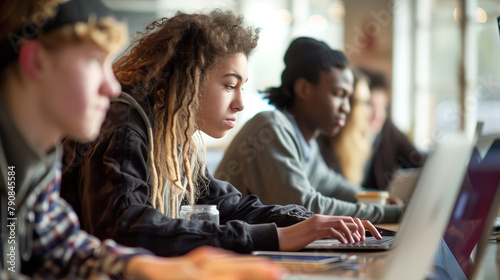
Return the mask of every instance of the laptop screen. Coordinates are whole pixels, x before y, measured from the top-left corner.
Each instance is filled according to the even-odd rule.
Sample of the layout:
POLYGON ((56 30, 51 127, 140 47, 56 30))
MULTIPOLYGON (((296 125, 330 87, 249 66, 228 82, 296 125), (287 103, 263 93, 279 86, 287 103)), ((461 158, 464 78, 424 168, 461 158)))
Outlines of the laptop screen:
POLYGON ((436 255, 434 267, 439 279, 468 279, 472 272, 474 266, 473 257, 473 250, 480 239, 482 234, 490 234, 487 218, 493 212, 497 213, 498 209, 498 204, 493 206, 500 180, 500 141, 496 141, 487 153, 481 163, 477 163, 477 158, 472 157, 461 189, 458 195, 451 217, 436 255))

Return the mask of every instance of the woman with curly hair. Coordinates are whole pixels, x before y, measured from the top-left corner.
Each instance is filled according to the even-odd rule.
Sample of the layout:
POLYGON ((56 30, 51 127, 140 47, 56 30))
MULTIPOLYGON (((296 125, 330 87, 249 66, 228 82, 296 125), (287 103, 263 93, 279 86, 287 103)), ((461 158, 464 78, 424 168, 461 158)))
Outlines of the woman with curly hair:
POLYGON ((129 53, 115 63, 114 71, 123 88, 123 94, 113 102, 99 137, 95 142, 85 145, 66 142, 63 192, 80 214, 83 228, 101 238, 112 238, 123 244, 144 247, 161 256, 181 255, 203 245, 209 245, 244 253, 254 250, 298 250, 317 238, 328 237, 337 238, 345 243, 364 240, 365 227, 378 234, 371 223, 348 217, 315 215, 296 205, 262 205, 256 195, 241 199, 241 194, 229 183, 217 180, 206 170, 204 157, 198 155, 199 130, 219 139, 235 125, 236 114, 244 108, 242 101, 242 87, 247 79, 247 59, 257 43, 259 30, 244 26, 242 17, 237 17, 230 12, 215 10, 208 14, 188 14, 180 12, 170 18, 164 18, 150 24, 134 43, 129 53), (215 204, 220 212, 220 224, 203 221, 178 220, 180 206, 188 204, 215 204))

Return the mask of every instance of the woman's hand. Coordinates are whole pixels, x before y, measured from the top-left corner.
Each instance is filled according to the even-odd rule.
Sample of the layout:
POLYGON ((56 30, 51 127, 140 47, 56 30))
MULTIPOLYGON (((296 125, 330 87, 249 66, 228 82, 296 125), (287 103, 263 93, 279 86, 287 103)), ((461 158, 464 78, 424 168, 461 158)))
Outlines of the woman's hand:
POLYGON ((183 279, 230 280, 249 280, 253 279, 272 280, 282 279, 284 272, 282 268, 276 265, 266 258, 240 255, 220 249, 208 247, 201 247, 196 249, 184 256, 172 258, 165 258, 143 255, 131 258, 127 264, 125 272, 127 276, 134 276, 144 279, 162 279, 166 280, 183 279))
POLYGON ((352 243, 366 240, 365 239, 365 231, 368 230, 378 239, 382 238, 380 234, 376 229, 371 222, 364 220, 363 222, 359 219, 346 216, 336 216, 320 215, 318 214, 306 220, 291 226, 282 228, 278 228, 278 235, 281 251, 296 251, 301 249, 314 240, 322 238, 334 238, 345 244, 346 243, 352 243))

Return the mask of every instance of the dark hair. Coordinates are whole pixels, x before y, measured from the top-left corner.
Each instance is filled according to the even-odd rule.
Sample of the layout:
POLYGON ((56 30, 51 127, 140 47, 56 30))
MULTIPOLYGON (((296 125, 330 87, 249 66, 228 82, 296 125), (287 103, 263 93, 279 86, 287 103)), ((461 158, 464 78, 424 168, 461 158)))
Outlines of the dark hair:
POLYGON ((281 79, 282 83, 280 87, 271 87, 262 92, 267 94, 263 97, 269 100, 269 104, 273 105, 279 109, 283 109, 294 103, 294 85, 296 80, 300 78, 304 78, 311 83, 316 84, 319 82, 320 71, 330 71, 331 66, 341 69, 345 69, 349 65, 349 61, 345 55, 340 51, 331 49, 326 43, 307 37, 301 37, 294 40, 290 45, 284 56, 285 68, 282 74, 281 79))
POLYGON ((361 66, 357 68, 359 69, 358 70, 366 76, 368 77, 369 81, 369 86, 370 90, 379 89, 389 90, 388 89, 388 87, 386 78, 383 72, 377 71, 378 70, 369 69, 361 66))

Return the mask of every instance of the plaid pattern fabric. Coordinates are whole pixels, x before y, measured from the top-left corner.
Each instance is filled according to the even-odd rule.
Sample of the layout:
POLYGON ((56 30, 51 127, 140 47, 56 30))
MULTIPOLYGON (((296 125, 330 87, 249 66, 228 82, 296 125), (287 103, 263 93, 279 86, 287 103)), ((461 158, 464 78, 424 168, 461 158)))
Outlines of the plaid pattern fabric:
POLYGON ((28 232, 28 238, 32 234, 32 257, 43 259, 44 263, 37 271, 34 278, 48 279, 64 277, 75 278, 88 278, 95 275, 103 274, 120 277, 124 269, 126 261, 132 256, 140 254, 151 254, 149 251, 121 246, 112 240, 101 241, 95 237, 81 230, 77 216, 69 204, 60 197, 61 164, 55 171, 55 176, 51 183, 39 193, 32 193, 27 200, 28 210, 27 216, 28 230, 32 229, 32 233, 28 232))

